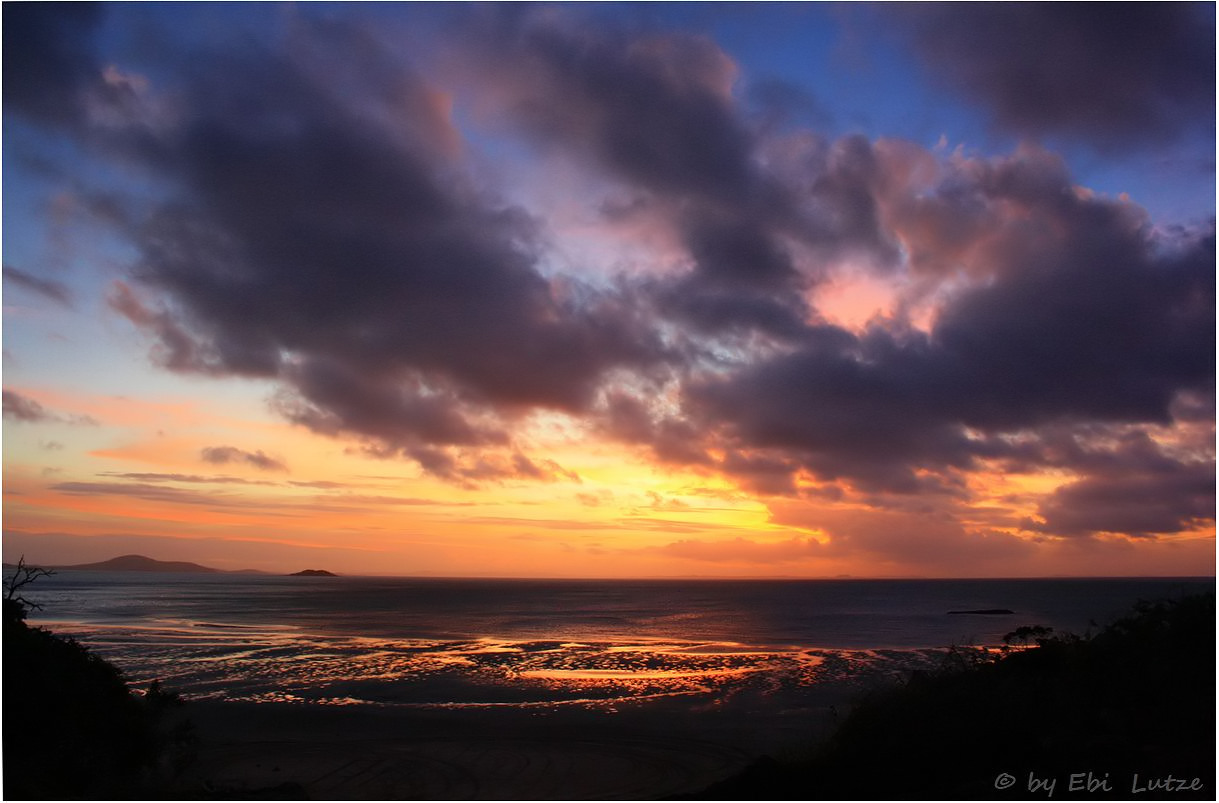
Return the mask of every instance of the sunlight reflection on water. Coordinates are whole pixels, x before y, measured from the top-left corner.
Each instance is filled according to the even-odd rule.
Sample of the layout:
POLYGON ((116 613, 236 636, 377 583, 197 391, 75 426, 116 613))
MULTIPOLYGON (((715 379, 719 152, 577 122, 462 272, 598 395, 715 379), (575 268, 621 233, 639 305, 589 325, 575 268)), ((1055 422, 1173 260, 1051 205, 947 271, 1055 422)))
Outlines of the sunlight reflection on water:
POLYGON ((83 625, 64 622, 51 625, 55 631, 74 637, 122 667, 135 686, 157 679, 193 698, 269 702, 427 707, 530 706, 576 705, 609 708, 626 703, 665 698, 705 697, 712 706, 745 692, 779 696, 867 670, 893 673, 929 663, 931 651, 894 651, 888 656, 869 651, 791 649, 761 650, 730 642, 514 640, 490 637, 469 640, 395 639, 311 635, 281 628, 239 630, 200 623, 177 622, 139 627, 83 625))
POLYGON ((881 678, 936 665, 948 644, 997 644, 1015 625, 1038 624, 1076 632, 1127 609, 1133 600, 1174 594, 1185 588, 1213 588, 1213 579, 882 581, 557 581, 412 578, 308 578, 65 572, 45 579, 37 600, 45 606, 33 623, 75 637, 121 667, 136 687, 158 679, 187 697, 339 705, 438 707, 511 706, 588 706, 620 711, 633 702, 671 700, 690 709, 801 711, 837 684, 864 687, 881 678), (948 611, 998 609, 1015 611, 1011 616, 951 616, 948 611))

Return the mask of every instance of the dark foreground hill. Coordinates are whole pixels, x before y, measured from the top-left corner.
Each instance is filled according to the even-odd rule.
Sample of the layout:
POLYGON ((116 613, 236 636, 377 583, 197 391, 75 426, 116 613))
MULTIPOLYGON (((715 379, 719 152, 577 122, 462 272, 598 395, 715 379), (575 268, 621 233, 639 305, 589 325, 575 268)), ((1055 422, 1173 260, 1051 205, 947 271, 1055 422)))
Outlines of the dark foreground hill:
POLYGON ((18 565, 16 579, 8 582, 3 605, 3 778, 5 799, 122 799, 163 797, 189 759, 193 741, 191 727, 178 710, 183 701, 175 694, 163 691, 156 681, 143 695, 130 692, 120 671, 75 641, 25 623, 30 604, 15 592, 39 575, 18 565))
POLYGON ((905 683, 863 699, 827 743, 806 761, 784 764, 768 760, 698 796, 707 799, 1062 799, 1214 800, 1215 794, 1216 626, 1214 594, 1138 605, 1132 613, 1091 637, 1062 636, 1038 639, 1037 646, 993 659, 959 650, 941 671, 914 675, 905 683))

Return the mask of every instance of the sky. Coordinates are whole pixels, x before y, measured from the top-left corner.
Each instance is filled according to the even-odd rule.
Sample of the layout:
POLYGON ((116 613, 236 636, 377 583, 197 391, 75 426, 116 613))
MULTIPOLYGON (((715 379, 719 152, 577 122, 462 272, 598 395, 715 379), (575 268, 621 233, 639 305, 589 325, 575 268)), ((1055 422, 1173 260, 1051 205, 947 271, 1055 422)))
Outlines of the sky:
POLYGON ((400 575, 631 577, 959 577, 1213 575, 1215 563, 1215 14, 1214 4, 640 4, 156 3, 3 4, 3 557, 59 565, 135 553, 223 568, 400 575))

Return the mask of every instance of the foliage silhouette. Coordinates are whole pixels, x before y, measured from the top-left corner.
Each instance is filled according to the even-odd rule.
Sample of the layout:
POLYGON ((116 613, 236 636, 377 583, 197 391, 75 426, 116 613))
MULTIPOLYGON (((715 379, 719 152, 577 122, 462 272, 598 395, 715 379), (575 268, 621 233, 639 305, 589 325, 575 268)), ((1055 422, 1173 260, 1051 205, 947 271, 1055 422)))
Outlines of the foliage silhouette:
POLYGON ((1036 643, 1040 645, 1050 637, 1054 628, 1037 625, 1038 626, 1022 626, 1004 635, 1003 639, 1005 647, 1010 647, 1016 640, 1023 646, 1027 646, 1031 638, 1036 643))
POLYGON ((905 683, 864 697, 829 740, 808 760, 797 764, 763 763, 705 791, 704 799, 1029 799, 1028 778, 1058 779, 1055 797, 1131 798, 1133 777, 1200 779, 1201 791, 1140 792, 1138 799, 1215 799, 1215 595, 1209 594, 1155 602, 1140 602, 1132 612, 1091 637, 1049 636, 1033 627, 1016 631, 1011 640, 1035 638, 1038 646, 968 659, 956 653, 939 672, 913 674, 905 683), (1068 793, 1070 775, 1090 771, 1097 780, 1108 776, 1109 790, 1068 793), (1006 772, 1013 777, 1013 787, 996 781, 1006 772))
POLYGON ((26 599, 21 592, 28 584, 50 572, 26 566, 22 557, 11 580, 7 581, 3 609, 3 727, 4 795, 6 799, 125 798, 162 797, 190 758, 193 739, 190 723, 180 715, 181 698, 155 682, 143 697, 132 694, 119 670, 75 641, 25 623, 30 609, 40 607, 26 599))
POLYGON ((33 567, 26 564, 23 554, 15 567, 13 577, 5 582, 4 609, 5 622, 10 615, 21 621, 25 620, 30 610, 41 610, 41 605, 27 599, 20 593, 27 586, 39 578, 54 575, 55 571, 39 567, 33 567))

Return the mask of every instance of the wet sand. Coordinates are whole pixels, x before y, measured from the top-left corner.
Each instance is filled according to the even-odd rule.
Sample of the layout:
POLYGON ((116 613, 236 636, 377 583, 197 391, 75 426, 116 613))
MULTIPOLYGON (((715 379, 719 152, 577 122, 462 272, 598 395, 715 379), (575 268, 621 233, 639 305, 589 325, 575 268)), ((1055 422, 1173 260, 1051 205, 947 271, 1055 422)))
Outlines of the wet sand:
POLYGON ((671 702, 633 704, 613 710, 568 706, 538 707, 393 708, 195 701, 188 710, 200 739, 198 758, 183 778, 186 788, 241 797, 298 791, 312 799, 654 799, 693 794, 738 772, 763 755, 779 757, 802 754, 832 729, 837 714, 850 702, 850 688, 836 683, 810 693, 802 707, 777 711, 760 707, 764 700, 736 700, 699 709, 671 702))

